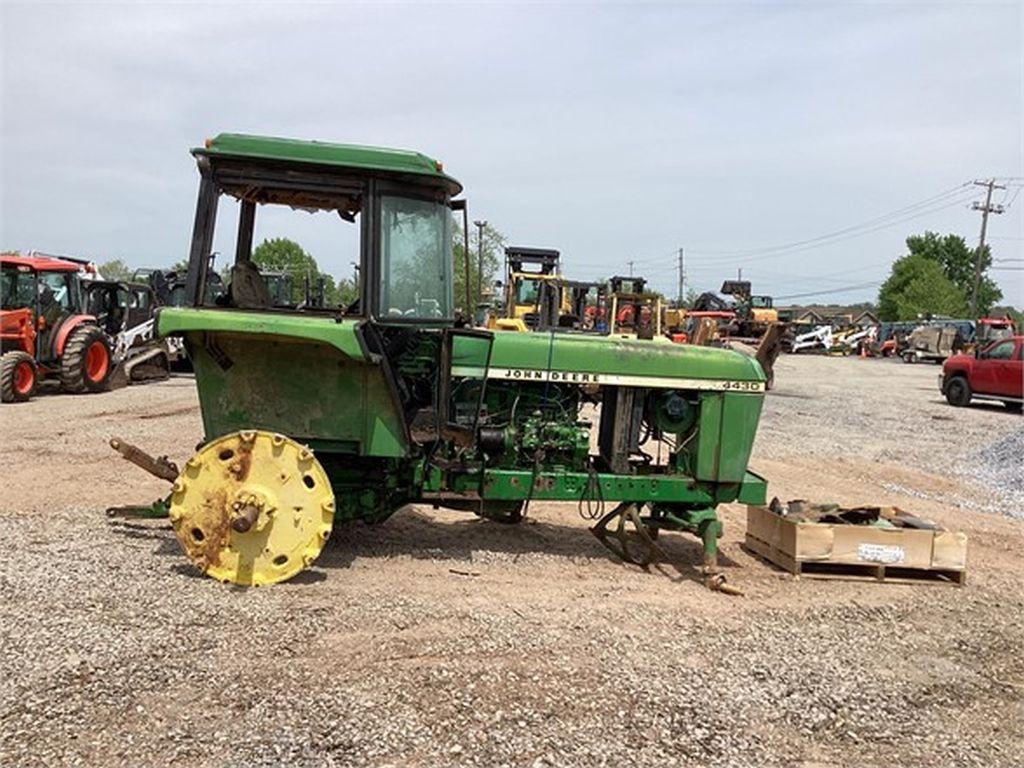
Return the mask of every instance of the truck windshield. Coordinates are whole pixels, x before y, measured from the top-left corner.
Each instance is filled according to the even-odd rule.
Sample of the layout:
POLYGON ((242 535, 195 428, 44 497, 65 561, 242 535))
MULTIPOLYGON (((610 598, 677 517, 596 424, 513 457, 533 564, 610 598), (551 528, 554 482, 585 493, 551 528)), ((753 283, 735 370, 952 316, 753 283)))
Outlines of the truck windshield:
POLYGON ((452 270, 450 210, 442 203, 394 196, 382 196, 381 201, 381 278, 380 315, 385 318, 447 319, 452 317, 452 270))

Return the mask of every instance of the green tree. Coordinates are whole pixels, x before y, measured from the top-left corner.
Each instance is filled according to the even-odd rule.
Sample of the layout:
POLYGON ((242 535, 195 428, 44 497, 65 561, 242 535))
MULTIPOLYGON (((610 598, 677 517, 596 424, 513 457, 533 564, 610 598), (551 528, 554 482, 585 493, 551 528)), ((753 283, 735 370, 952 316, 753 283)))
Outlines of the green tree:
POLYGON ((116 281, 129 281, 134 271, 124 263, 122 259, 113 259, 99 265, 99 271, 105 280, 116 281))
POLYGON ((949 278, 938 262, 921 254, 910 254, 894 262, 890 276, 880 289, 878 302, 879 318, 886 321, 911 320, 923 315, 943 315, 962 318, 967 312, 967 304, 963 293, 949 278))
MULTIPOLYGON (((922 256, 939 264, 948 278, 960 291, 968 303, 973 291, 977 249, 969 247, 962 236, 949 234, 943 237, 934 232, 927 231, 922 235, 914 235, 907 238, 906 243, 909 254, 922 256)), ((991 250, 987 245, 981 255, 981 277, 979 281, 977 306, 978 316, 984 316, 1002 297, 1002 293, 996 283, 986 273, 992 262, 991 250)))
POLYGON ((454 296, 455 306, 468 316, 472 316, 478 303, 482 300, 481 292, 485 297, 493 288, 496 280, 505 280, 505 275, 500 275, 506 238, 502 233, 490 226, 483 227, 482 252, 482 292, 477 291, 479 270, 478 266, 479 228, 473 227, 470 235, 469 252, 469 279, 471 306, 466 308, 466 280, 465 243, 461 225, 456 222, 453 228, 453 252, 454 296))

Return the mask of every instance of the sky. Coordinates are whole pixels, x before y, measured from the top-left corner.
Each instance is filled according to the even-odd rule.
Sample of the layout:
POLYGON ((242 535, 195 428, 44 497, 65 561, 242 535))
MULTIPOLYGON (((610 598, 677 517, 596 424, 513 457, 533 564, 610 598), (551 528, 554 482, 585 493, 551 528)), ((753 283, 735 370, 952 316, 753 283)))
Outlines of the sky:
MULTIPOLYGON (((969 206, 984 190, 964 183, 994 177, 1004 180, 992 199, 1008 208, 988 222, 997 278, 1008 302, 1024 307, 1024 181, 1023 17, 1020 3, 696 4, 72 4, 3 2, 0 6, 0 247, 124 260, 132 266, 166 266, 188 255, 198 176, 188 149, 219 132, 245 132, 416 149, 440 160, 465 186, 472 219, 485 219, 513 244, 560 248, 569 277, 591 279, 635 270, 671 296, 677 291, 677 249, 683 248, 686 288, 713 289, 741 269, 756 291, 802 303, 871 301, 908 235, 930 230, 961 235, 976 246, 982 216, 969 206)), ((350 274, 356 246, 351 228, 298 213, 288 218, 258 217, 257 236, 292 235, 334 275, 350 274)), ((216 245, 229 252, 232 238, 225 228, 216 245)))

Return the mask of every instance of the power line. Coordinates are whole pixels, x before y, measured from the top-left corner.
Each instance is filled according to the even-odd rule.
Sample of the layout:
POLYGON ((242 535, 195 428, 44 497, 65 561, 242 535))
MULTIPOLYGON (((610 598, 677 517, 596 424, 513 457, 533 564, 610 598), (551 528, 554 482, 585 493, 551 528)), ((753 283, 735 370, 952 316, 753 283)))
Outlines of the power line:
POLYGON ((971 182, 967 182, 920 201, 857 224, 846 227, 832 232, 806 239, 773 246, 728 251, 718 251, 712 250, 700 252, 708 255, 729 256, 741 256, 788 250, 815 243, 878 224, 894 217, 898 217, 946 199, 962 192, 971 182))
POLYGON ((785 295, 778 295, 773 298, 776 300, 802 298, 848 292, 867 288, 876 287, 882 284, 879 280, 870 282, 858 284, 827 290, 785 295))
MULTIPOLYGON (((935 213, 948 208, 959 206, 971 201, 972 196, 968 195, 957 199, 940 206, 921 211, 866 229, 854 232, 844 237, 837 237, 827 241, 813 243, 784 251, 772 252, 734 258, 708 257, 731 263, 748 263, 773 259, 810 250, 814 250, 848 240, 858 238, 874 232, 904 223, 911 220, 935 213)), ((698 254, 698 257, 707 254, 698 254)))

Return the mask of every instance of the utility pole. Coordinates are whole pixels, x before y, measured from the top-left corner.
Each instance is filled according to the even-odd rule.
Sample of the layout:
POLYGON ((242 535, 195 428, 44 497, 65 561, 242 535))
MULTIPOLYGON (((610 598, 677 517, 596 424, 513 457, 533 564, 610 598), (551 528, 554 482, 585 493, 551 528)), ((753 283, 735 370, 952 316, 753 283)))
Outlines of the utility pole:
POLYGON ((1005 208, 1001 205, 992 205, 991 199, 994 189, 1005 190, 1005 186, 997 185, 993 178, 986 182, 974 181, 974 185, 987 187, 986 196, 984 206, 976 202, 972 202, 972 210, 979 210, 983 213, 978 247, 976 253, 974 269, 973 285, 970 303, 970 318, 976 318, 978 294, 982 267, 982 261, 984 253, 988 219, 990 213, 1002 214, 1005 208))
POLYGON ((634 270, 634 262, 635 261, 631 260, 628 262, 629 276, 633 278, 634 270))
POLYGON ((677 305, 681 307, 683 305, 684 297, 684 250, 681 246, 678 250, 678 280, 677 305))
POLYGON ((742 281, 742 269, 740 266, 738 269, 738 280, 742 281))
MULTIPOLYGON (((481 299, 482 293, 483 243, 483 239, 484 231, 488 223, 486 220, 475 220, 474 224, 478 229, 478 265, 477 286, 476 293, 478 303, 481 299)), ((470 306, 467 310, 472 313, 476 311, 470 306)))

